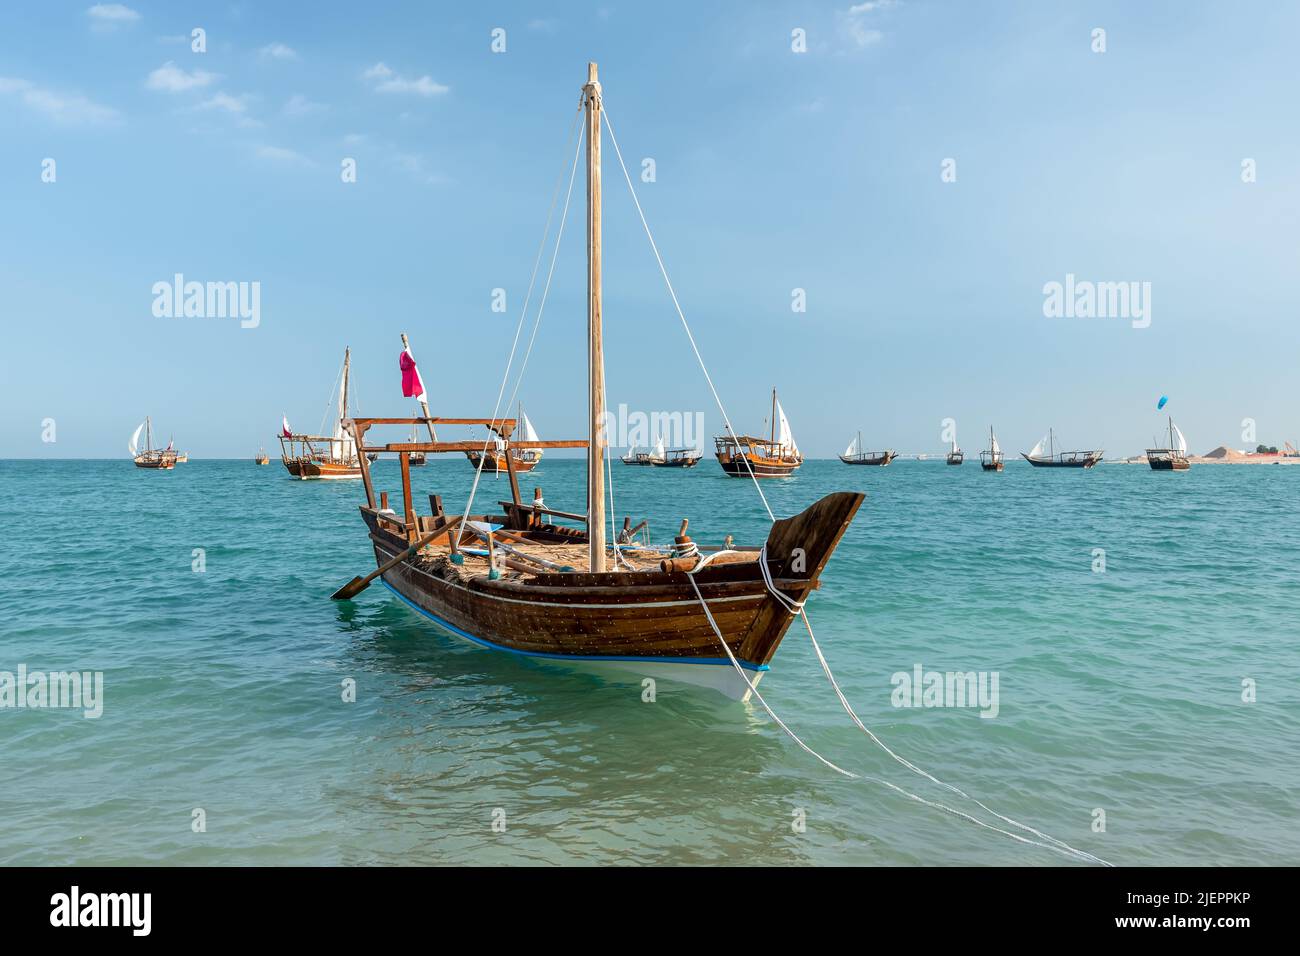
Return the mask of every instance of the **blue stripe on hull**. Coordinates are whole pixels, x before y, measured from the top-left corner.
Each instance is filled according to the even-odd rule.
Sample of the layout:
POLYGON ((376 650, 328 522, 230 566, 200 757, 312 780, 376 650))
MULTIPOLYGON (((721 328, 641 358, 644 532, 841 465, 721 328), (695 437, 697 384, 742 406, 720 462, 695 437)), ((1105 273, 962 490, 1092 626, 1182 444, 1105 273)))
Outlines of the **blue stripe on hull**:
MULTIPOLYGON (((507 652, 523 656, 565 661, 606 662, 671 663, 705 665, 724 665, 730 667, 732 663, 727 659, 656 656, 576 655, 526 651, 497 644, 463 630, 421 607, 401 593, 386 580, 381 577, 381 583, 403 602, 422 615, 430 619, 444 629, 479 645, 494 650, 507 652)), ((757 665, 744 661, 739 661, 742 667, 750 671, 763 672, 770 670, 769 665, 757 665)))

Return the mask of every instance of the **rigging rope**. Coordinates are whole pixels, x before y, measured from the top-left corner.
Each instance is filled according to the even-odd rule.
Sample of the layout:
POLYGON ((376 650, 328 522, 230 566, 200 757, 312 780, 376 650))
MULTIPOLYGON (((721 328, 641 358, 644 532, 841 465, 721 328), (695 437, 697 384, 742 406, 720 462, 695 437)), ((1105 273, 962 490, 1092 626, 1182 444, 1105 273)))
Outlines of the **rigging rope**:
MULTIPOLYGON (((682 309, 651 231, 620 150, 608 111, 602 102, 602 109, 613 146, 639 216, 673 303, 699 365, 718 407, 728 433, 739 451, 740 443, 718 392, 709 373, 682 309)), ((766 511, 774 523, 776 518, 759 484, 747 455, 742 454, 743 461, 766 511)))
MULTIPOLYGON (((563 180, 563 169, 556 186, 526 294, 492 417, 493 426, 497 423, 502 399, 510 374, 548 236, 555 206, 563 180)), ((534 326, 514 389, 506 407, 513 403, 522 380, 542 316, 570 203, 582 138, 579 132, 576 142, 567 192, 548 273, 534 326)), ((492 427, 490 426, 480 456, 474 479, 462 519, 457 529, 456 545, 459 546, 480 480, 488 446, 492 441, 492 427)), ((581 100, 568 136, 573 136, 582 112, 581 100)))
MULTIPOLYGON (((865 777, 921 803, 947 812, 1021 842, 1051 850, 1083 861, 1111 865, 1105 861, 992 810, 954 786, 944 783, 892 751, 862 723, 845 698, 816 640, 802 602, 794 601, 775 587, 767 563, 766 544, 760 554, 759 561, 766 587, 790 613, 802 616, 815 650, 824 671, 842 704, 857 726, 893 758, 909 769, 974 803, 1004 822, 1036 835, 1049 842, 1031 840, 983 821, 969 814, 911 793, 887 781, 871 777, 865 777)), ((740 444, 681 307, 624 161, 607 108, 602 105, 611 141, 645 232, 682 325, 721 414, 726 428, 739 450, 740 444)), ((840 768, 819 754, 797 737, 766 703, 737 661, 716 623, 693 576, 722 551, 718 552, 699 562, 688 574, 706 616, 732 664, 772 719, 803 749, 837 772, 855 778, 859 776, 840 768)), ((742 458, 772 523, 776 519, 746 455, 742 458)))

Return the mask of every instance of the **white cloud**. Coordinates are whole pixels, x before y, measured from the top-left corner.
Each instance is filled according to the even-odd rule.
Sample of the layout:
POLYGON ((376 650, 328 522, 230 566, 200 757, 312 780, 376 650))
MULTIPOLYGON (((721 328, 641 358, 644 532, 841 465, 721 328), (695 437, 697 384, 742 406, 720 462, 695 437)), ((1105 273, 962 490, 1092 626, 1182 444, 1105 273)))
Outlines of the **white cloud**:
POLYGON ((363 72, 363 79, 380 81, 373 87, 377 92, 407 94, 413 94, 425 97, 431 97, 449 92, 449 87, 436 82, 428 75, 415 78, 401 77, 381 61, 363 72))
POLYGON ((222 92, 218 92, 209 99, 198 105, 198 109, 207 110, 213 109, 236 114, 246 113, 249 96, 233 96, 222 92))
POLYGON ((437 185, 447 182, 446 177, 430 170, 424 158, 416 154, 398 152, 393 156, 393 160, 397 167, 411 176, 416 180, 427 185, 437 185))
POLYGON ((171 93, 177 93, 208 86, 217 79, 218 75, 199 69, 191 73, 179 68, 173 61, 169 61, 150 73, 146 82, 146 87, 152 90, 171 93))
POLYGON ((283 43, 278 42, 274 42, 261 48, 259 52, 262 57, 283 60, 295 60, 299 58, 297 52, 283 43))
POLYGON ((86 10, 87 15, 93 19, 102 22, 127 22, 139 20, 140 16, 138 12, 122 4, 114 3, 97 3, 86 10))
POLYGON ((291 149, 271 145, 259 144, 254 149, 255 155, 262 159, 288 166, 311 166, 315 164, 305 156, 291 149))
POLYGON ((884 35, 880 30, 870 29, 855 21, 849 21, 846 25, 846 32, 850 39, 859 47, 865 47, 880 42, 884 35))
POLYGON ((312 101, 300 94, 293 94, 285 104, 283 108, 284 114, 290 116, 303 116, 317 114, 325 111, 329 108, 323 104, 312 101))
POLYGON ((558 25, 557 21, 550 19, 534 19, 527 24, 530 31, 552 34, 556 33, 558 25))
POLYGON ((412 93, 425 97, 430 97, 448 92, 450 87, 436 83, 430 76, 426 75, 416 79, 394 78, 378 85, 376 89, 381 92, 412 93))
POLYGON ((97 125, 114 122, 118 117, 118 111, 94 102, 79 94, 71 93, 59 93, 36 85, 25 80, 0 76, 0 95, 12 95, 29 108, 38 112, 57 123, 65 125, 97 125))
POLYGON ((865 0, 863 2, 850 6, 847 11, 838 15, 840 30, 852 45, 860 49, 879 43, 884 37, 883 31, 869 25, 870 15, 898 5, 899 0, 865 0))

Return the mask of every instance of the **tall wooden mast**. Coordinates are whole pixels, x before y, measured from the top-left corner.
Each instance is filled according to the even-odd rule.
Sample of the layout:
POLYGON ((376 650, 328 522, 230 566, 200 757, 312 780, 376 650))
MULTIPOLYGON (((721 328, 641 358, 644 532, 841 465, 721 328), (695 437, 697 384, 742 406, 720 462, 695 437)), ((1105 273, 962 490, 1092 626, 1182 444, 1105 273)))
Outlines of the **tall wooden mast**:
MULTIPOLYGON (((334 433, 338 437, 337 446, 337 454, 340 459, 347 460, 346 441, 343 440, 344 433, 342 421, 347 418, 350 364, 350 347, 345 347, 345 356, 342 371, 341 384, 339 396, 338 420, 335 426, 334 433)), ((335 442, 331 442, 331 454, 335 453, 335 442)))
POLYGON ((590 388, 589 404, 588 495, 587 527, 589 542, 589 570, 594 573, 605 572, 606 566, 604 452, 606 441, 604 426, 605 390, 603 360, 601 263, 601 174, 600 137, 601 87, 598 81, 596 63, 588 62, 588 83, 583 87, 587 146, 587 199, 589 376, 590 388))

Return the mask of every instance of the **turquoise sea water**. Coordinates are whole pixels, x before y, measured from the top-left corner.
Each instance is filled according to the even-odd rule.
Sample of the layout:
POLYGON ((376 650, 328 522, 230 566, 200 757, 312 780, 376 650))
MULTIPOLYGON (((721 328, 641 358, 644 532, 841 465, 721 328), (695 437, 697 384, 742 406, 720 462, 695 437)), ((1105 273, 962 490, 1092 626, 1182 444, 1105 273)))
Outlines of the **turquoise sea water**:
MULTIPOLYGON (((796 747, 758 707, 660 681, 656 703, 643 703, 640 687, 477 648, 444 633, 376 585, 351 603, 329 601, 332 590, 372 566, 359 515, 360 482, 300 482, 249 461, 194 461, 169 474, 138 471, 127 461, 0 462, 0 670, 103 670, 104 716, 92 721, 70 710, 0 709, 7 786, 0 790, 0 864, 658 863, 1059 864, 1063 858, 979 828, 869 782, 841 779, 796 747), (342 701, 343 679, 356 679, 357 702, 342 701), (195 807, 206 812, 206 833, 191 831, 195 807), (193 549, 205 549, 206 571, 193 571, 193 549)), ((1181 476, 1110 464, 1089 472, 1039 472, 1015 462, 1000 476, 934 462, 900 462, 881 470, 818 461, 764 488, 778 514, 792 514, 830 490, 861 489, 869 495, 809 604, 812 622, 844 690, 864 721, 900 754, 1004 813, 1117 864, 1300 864, 1300 590, 1296 517, 1300 467, 1200 466, 1181 476), (894 708, 891 674, 924 670, 998 672, 999 715, 983 720, 975 708, 894 708), (1244 678, 1256 681, 1257 702, 1242 702, 1244 678), (1106 832, 1093 832, 1094 809, 1105 810, 1106 832), (1106 571, 1096 574, 1094 549, 1105 549, 1106 571)), ((892 762, 850 723, 825 680, 804 631, 792 627, 760 689, 780 716, 829 760, 979 815, 981 811, 892 762)), ((687 516, 696 541, 761 541, 767 524, 751 483, 725 478, 710 460, 693 471, 614 469, 617 513, 646 518, 660 542, 687 516)), ((542 485, 551 506, 580 511, 582 463, 548 459, 524 486, 542 485)), ((473 472, 450 458, 415 472, 417 490, 462 503, 473 472)), ((506 480, 484 479, 484 499, 508 497, 506 480)), ((378 486, 397 491, 396 465, 383 462, 378 486)))

